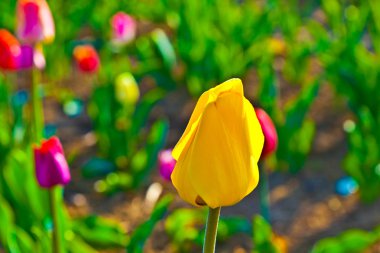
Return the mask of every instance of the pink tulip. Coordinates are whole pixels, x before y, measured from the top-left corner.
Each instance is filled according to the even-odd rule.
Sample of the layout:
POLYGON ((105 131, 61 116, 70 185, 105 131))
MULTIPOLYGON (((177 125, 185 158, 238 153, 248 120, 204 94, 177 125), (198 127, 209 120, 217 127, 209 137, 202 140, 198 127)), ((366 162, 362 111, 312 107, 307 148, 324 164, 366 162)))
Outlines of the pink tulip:
POLYGON ((55 28, 52 15, 49 8, 48 3, 44 0, 19 0, 17 4, 17 9, 16 13, 17 17, 17 35, 19 39, 23 42, 31 44, 35 44, 39 42, 49 43, 54 40, 55 32, 55 28))
POLYGON ((112 41, 116 44, 125 44, 131 41, 135 38, 136 34, 137 25, 135 20, 130 16, 127 14, 123 12, 118 12, 111 18, 112 36, 112 41))
POLYGON ((65 158, 62 146, 58 138, 54 136, 49 139, 42 142, 41 147, 34 147, 34 152, 35 168, 37 180, 40 186, 44 188, 51 188, 57 185, 64 185, 68 184, 71 179, 69 167, 65 158))
POLYGON ((264 159, 269 155, 273 153, 277 148, 278 142, 278 138, 276 129, 271 119, 267 113, 262 109, 256 107, 255 111, 260 124, 264 135, 264 145, 260 160, 261 159, 264 159))
POLYGON ((172 149, 169 149, 159 152, 158 157, 158 161, 159 171, 162 178, 167 181, 171 181, 171 175, 174 168, 176 164, 176 162, 172 156, 172 149))

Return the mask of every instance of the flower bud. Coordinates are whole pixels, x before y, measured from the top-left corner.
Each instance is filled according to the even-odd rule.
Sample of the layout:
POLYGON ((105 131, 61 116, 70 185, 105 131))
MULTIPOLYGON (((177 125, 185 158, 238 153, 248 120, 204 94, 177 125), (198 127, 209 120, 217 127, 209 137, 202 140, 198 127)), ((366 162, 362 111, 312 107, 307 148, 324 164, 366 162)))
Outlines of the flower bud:
POLYGON ((158 157, 158 161, 159 171, 162 178, 167 181, 171 181, 171 175, 176 163, 172 155, 172 149, 166 149, 168 150, 163 150, 159 152, 158 157))
POLYGON ((278 142, 278 138, 276 129, 271 119, 267 113, 262 109, 258 108, 255 109, 257 117, 260 123, 264 136, 264 145, 263 150, 261 155, 261 159, 263 159, 274 152, 277 148, 278 142))
POLYGON ((98 71, 100 65, 100 61, 96 50, 90 45, 79 45, 74 48, 73 56, 77 66, 80 71, 89 73, 93 73, 98 71))
POLYGON ((31 44, 35 44, 39 42, 49 43, 53 41, 55 36, 55 28, 53 18, 48 5, 45 0, 19 0, 17 3, 17 8, 16 12, 17 18, 17 35, 19 39, 23 42, 31 44))
POLYGON ((193 205, 206 205, 213 208, 232 205, 238 202, 252 191, 257 186, 259 178, 257 163, 260 157, 264 141, 264 137, 253 107, 249 101, 244 97, 241 79, 231 79, 203 93, 198 101, 185 131, 172 153, 177 162, 171 177, 173 184, 182 198, 193 205))
POLYGON ((140 94, 139 88, 136 81, 131 73, 127 72, 126 72, 117 76, 116 80, 115 81, 115 90, 116 94, 115 95, 117 100, 123 105, 127 106, 136 104, 139 98, 140 94))
POLYGON ((127 14, 123 12, 117 12, 111 19, 110 24, 111 22, 112 32, 112 40, 115 44, 120 45, 126 44, 134 39, 136 35, 136 29, 137 27, 136 22, 132 17, 127 14))
POLYGON ((21 56, 21 48, 19 43, 17 40, 11 33, 4 29, 0 29, 0 67, 1 69, 10 70, 16 70, 18 67, 18 60, 21 56))
POLYGON ((68 184, 71 179, 69 168, 66 160, 64 154, 62 146, 58 138, 56 137, 51 137, 51 138, 42 142, 41 147, 34 147, 34 153, 35 169, 37 180, 40 186, 44 188, 51 188, 57 185, 64 185, 68 184))
POLYGON ((18 64, 18 69, 26 69, 31 68, 33 67, 33 63, 34 51, 33 47, 29 45, 22 45, 21 48, 21 53, 19 57, 18 56, 18 61, 17 66, 18 64))

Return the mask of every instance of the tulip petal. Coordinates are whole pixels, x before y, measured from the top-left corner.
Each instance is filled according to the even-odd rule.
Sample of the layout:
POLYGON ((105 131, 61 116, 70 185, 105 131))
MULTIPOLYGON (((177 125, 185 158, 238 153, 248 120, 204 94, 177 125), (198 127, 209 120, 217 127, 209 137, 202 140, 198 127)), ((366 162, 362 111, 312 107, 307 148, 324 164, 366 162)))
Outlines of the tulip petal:
POLYGON ((205 108, 207 104, 213 101, 222 93, 230 91, 234 91, 240 94, 243 94, 243 88, 241 80, 237 78, 233 78, 203 93, 199 99, 192 114, 188 124, 182 136, 174 148, 172 153, 173 157, 177 160, 182 152, 187 150, 187 146, 191 144, 193 135, 195 131, 196 131, 198 127, 199 119, 205 108))
POLYGON ((209 93, 205 92, 206 93, 203 93, 199 99, 191 116, 188 124, 183 134, 178 142, 174 148, 172 152, 172 157, 173 155, 174 159, 178 160, 181 153, 191 144, 194 134, 198 127, 199 119, 204 109, 207 104, 209 97, 209 93))
POLYGON ((242 131, 248 134, 247 139, 248 137, 250 146, 249 144, 250 151, 253 156, 255 161, 258 162, 260 158, 264 143, 264 135, 262 131, 262 129, 257 117, 254 109, 250 102, 246 99, 244 98, 243 103, 244 101, 244 108, 245 116, 244 114, 245 124, 243 124, 244 130, 242 131))

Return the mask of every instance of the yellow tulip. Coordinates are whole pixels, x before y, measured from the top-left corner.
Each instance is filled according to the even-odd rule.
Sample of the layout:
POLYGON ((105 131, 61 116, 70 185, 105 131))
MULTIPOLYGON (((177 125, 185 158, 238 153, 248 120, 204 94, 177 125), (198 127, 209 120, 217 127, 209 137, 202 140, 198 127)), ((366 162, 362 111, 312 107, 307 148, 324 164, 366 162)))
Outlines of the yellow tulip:
POLYGON ((140 93, 138 85, 135 79, 131 73, 127 72, 121 74, 116 78, 115 85, 116 99, 122 104, 126 106, 136 104, 140 96, 140 93))
POLYGON ((202 94, 193 112, 187 127, 184 133, 175 147, 172 154, 177 162, 171 177, 173 184, 182 198, 194 206, 206 205, 213 208, 235 204, 251 192, 258 184, 259 176, 257 164, 260 157, 264 142, 263 133, 253 107, 243 94, 243 86, 240 79, 231 79, 202 94))

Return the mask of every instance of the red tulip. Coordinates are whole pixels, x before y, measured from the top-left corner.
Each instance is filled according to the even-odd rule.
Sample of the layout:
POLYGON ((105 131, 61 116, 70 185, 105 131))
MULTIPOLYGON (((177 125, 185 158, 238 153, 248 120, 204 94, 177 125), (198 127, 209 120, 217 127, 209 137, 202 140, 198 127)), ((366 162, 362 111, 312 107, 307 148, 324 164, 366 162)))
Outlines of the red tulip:
POLYGON ((73 53, 74 59, 79 69, 80 70, 84 72, 93 73, 98 71, 100 65, 100 61, 97 53, 95 49, 90 45, 78 45, 80 46, 76 46, 73 53))
POLYGON ((34 147, 34 151, 35 169, 37 180, 40 186, 44 188, 51 188, 57 185, 64 185, 68 184, 71 178, 69 167, 65 158, 62 146, 58 138, 57 137, 53 137, 48 140, 42 142, 41 147, 34 147))
POLYGON ((17 8, 16 12, 17 18, 17 35, 20 40, 27 43, 34 44, 39 42, 43 42, 48 43, 54 41, 55 32, 55 28, 53 19, 48 5, 45 0, 19 0, 17 3, 17 8))
POLYGON ((260 124, 264 135, 264 145, 260 160, 261 159, 263 159, 274 152, 277 148, 278 142, 278 138, 276 129, 270 117, 263 109, 257 108, 256 107, 255 111, 260 124))
POLYGON ((18 60, 21 55, 21 48, 19 43, 17 40, 11 33, 4 29, 0 29, 0 68, 7 70, 16 70, 18 67, 18 60))

